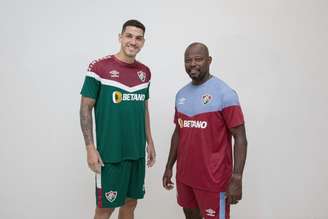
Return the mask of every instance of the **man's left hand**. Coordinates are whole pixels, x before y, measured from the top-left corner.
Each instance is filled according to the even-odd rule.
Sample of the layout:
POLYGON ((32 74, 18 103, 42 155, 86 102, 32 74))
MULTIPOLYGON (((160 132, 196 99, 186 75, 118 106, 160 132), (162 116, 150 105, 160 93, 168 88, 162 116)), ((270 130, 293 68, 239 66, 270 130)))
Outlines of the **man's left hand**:
POLYGON ((147 165, 148 167, 152 167, 155 164, 156 154, 154 145, 151 143, 152 144, 148 144, 147 149, 147 165))
POLYGON ((237 204, 242 198, 242 179, 241 175, 239 175, 233 174, 230 181, 226 197, 229 204, 237 204))

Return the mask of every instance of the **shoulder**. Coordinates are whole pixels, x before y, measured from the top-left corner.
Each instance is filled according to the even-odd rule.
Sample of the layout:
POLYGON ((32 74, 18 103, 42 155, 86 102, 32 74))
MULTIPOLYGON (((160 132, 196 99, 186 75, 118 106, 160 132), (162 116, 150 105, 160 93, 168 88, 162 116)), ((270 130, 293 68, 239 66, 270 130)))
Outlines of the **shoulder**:
POLYGON ((103 63, 107 63, 107 62, 112 60, 112 56, 111 55, 107 55, 107 56, 102 57, 94 60, 90 63, 87 70, 88 72, 92 72, 97 73, 98 69, 99 69, 105 64, 103 63))
POLYGON ((219 78, 215 76, 213 76, 213 77, 209 86, 210 86, 215 89, 220 91, 221 93, 224 92, 228 92, 232 90, 232 88, 225 82, 219 78))
POLYGON ((215 76, 213 76, 213 78, 212 82, 210 86, 211 86, 213 90, 214 89, 222 95, 220 96, 223 96, 231 94, 236 94, 236 91, 227 84, 227 83, 215 76))
POLYGON ((178 91, 176 94, 176 98, 187 93, 188 93, 189 90, 191 85, 191 82, 187 84, 180 89, 178 91))
POLYGON ((136 59, 136 64, 138 71, 138 75, 140 74, 144 74, 145 72, 146 76, 146 81, 150 81, 151 77, 151 72, 150 68, 146 65, 137 60, 136 59))
POLYGON ((137 68, 141 69, 142 70, 147 71, 147 73, 150 73, 150 68, 148 66, 137 60, 136 59, 136 64, 137 68))
POLYGON ((216 77, 215 78, 216 91, 218 92, 224 106, 237 105, 239 105, 239 98, 237 92, 227 84, 227 83, 220 79, 216 77))

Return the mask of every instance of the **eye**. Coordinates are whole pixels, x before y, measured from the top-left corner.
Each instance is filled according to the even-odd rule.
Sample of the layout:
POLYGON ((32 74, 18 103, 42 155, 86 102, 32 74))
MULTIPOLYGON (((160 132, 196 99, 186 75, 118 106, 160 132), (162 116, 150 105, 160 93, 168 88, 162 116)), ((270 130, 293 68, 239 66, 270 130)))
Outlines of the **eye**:
POLYGON ((132 38, 133 37, 132 34, 125 34, 125 37, 128 38, 132 38))
POLYGON ((141 41, 143 40, 143 37, 142 36, 138 36, 137 35, 136 40, 141 41))
POLYGON ((185 63, 190 63, 191 61, 191 59, 185 59, 185 63))
POLYGON ((196 62, 200 62, 204 60, 202 57, 196 57, 195 60, 196 62))

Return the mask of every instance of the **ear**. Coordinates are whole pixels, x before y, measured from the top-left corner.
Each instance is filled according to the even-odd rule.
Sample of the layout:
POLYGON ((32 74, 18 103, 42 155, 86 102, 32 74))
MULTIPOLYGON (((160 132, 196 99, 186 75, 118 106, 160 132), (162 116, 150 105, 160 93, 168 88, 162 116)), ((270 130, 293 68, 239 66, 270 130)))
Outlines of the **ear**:
POLYGON ((146 38, 143 38, 142 47, 144 46, 146 40, 144 39, 146 38))
POLYGON ((119 42, 121 43, 122 35, 120 32, 118 35, 119 42))
POLYGON ((208 58, 208 62, 210 65, 212 61, 212 57, 210 55, 208 58))

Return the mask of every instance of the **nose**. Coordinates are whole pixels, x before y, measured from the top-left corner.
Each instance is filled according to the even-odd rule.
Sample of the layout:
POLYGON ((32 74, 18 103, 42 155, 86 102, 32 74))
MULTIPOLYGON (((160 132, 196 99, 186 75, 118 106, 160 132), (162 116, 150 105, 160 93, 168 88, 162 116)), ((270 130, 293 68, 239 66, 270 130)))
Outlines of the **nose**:
POLYGON ((191 66, 195 66, 196 64, 196 62, 193 58, 191 61, 191 66))
POLYGON ((136 40, 137 39, 133 38, 130 40, 130 44, 135 45, 136 45, 136 40))

